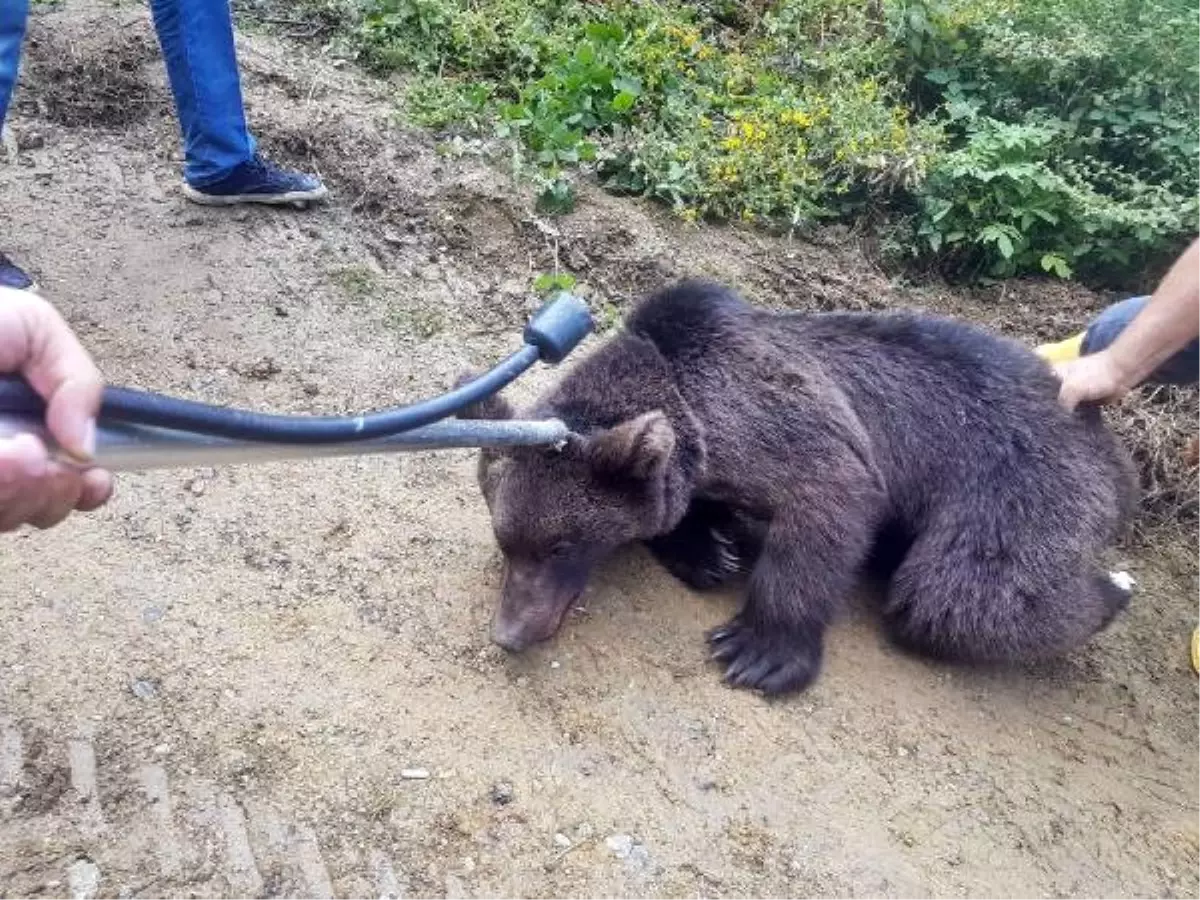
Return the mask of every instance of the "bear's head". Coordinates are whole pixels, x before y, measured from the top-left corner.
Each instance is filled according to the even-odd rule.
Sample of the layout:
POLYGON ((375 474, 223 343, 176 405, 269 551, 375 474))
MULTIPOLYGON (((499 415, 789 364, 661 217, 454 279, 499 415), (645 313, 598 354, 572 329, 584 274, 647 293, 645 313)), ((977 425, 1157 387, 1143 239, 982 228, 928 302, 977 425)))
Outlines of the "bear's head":
MULTIPOLYGON (((558 448, 485 449, 479 454, 478 481, 492 518, 493 530, 505 562, 502 595, 492 623, 492 641, 508 650, 516 652, 555 635, 568 609, 581 594, 594 567, 622 545, 669 531, 685 513, 690 487, 689 454, 664 411, 652 410, 572 437, 558 448)), ((511 418, 514 412, 505 400, 494 397, 459 416, 463 418, 511 418)))

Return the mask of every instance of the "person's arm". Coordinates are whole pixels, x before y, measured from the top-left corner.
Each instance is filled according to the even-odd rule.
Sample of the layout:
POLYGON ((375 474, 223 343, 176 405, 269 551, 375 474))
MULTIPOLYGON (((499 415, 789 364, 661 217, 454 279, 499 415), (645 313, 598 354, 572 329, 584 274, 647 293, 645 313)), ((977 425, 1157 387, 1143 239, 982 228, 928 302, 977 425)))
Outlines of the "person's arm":
MULTIPOLYGON (((20 373, 47 403, 47 428, 62 448, 81 463, 89 463, 94 452, 95 418, 99 410, 103 386, 101 375, 73 332, 49 302, 30 292, 0 287, 0 373, 20 373)), ((23 435, 0 440, 0 531, 10 531, 27 524, 44 529, 59 524, 72 510, 91 511, 106 502, 112 491, 111 474, 96 468, 79 470, 54 462, 38 437, 23 435)))
POLYGON ((1200 239, 1193 242, 1172 267, 1145 307, 1108 347, 1098 352, 1056 367, 1061 380, 1060 401, 1070 409, 1083 402, 1104 402, 1116 400, 1148 378, 1163 363, 1200 335, 1200 239))

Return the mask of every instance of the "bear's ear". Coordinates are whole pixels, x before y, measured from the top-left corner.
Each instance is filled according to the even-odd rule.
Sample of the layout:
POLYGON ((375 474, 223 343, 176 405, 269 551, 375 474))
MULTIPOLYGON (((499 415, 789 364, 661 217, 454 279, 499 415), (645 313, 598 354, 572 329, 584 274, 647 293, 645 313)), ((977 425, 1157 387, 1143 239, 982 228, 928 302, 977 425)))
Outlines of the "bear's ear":
MULTIPOLYGON (((499 420, 510 419, 514 417, 514 411, 510 403, 504 398, 498 395, 492 395, 458 412, 455 417, 464 420, 499 420)), ((477 377, 479 373, 471 372, 465 372, 455 380, 454 387, 457 389, 477 377)))
POLYGON ((676 436, 673 427, 661 411, 653 411, 641 415, 589 438, 586 447, 588 461, 598 471, 641 479, 648 479, 662 471, 675 448, 676 436))

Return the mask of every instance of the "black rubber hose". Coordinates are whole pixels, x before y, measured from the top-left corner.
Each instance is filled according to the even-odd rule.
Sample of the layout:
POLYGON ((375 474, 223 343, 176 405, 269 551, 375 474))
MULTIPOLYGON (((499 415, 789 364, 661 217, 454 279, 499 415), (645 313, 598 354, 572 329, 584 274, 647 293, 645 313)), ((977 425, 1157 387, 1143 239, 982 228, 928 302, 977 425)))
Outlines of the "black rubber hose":
MULTIPOLYGON (((525 331, 526 345, 483 375, 440 396, 406 406, 400 406, 356 416, 296 416, 269 414, 230 408, 120 387, 105 387, 99 418, 104 420, 138 424, 232 439, 289 444, 331 444, 379 438, 415 429, 450 416, 504 388, 541 358, 555 364, 567 355, 591 329, 592 322, 584 303, 571 295, 561 295, 534 316, 525 331)), ((0 376, 0 412, 44 414, 45 403, 20 376, 0 376)))
MULTIPOLYGON (((447 417, 499 391, 539 359, 538 348, 527 345, 487 373, 443 395, 410 405, 386 409, 358 416, 294 416, 263 413, 219 406, 121 387, 105 387, 100 416, 102 420, 152 426, 224 438, 286 444, 329 444, 379 438, 411 430, 447 417)), ((22 378, 0 377, 0 411, 42 414, 45 403, 22 378)))

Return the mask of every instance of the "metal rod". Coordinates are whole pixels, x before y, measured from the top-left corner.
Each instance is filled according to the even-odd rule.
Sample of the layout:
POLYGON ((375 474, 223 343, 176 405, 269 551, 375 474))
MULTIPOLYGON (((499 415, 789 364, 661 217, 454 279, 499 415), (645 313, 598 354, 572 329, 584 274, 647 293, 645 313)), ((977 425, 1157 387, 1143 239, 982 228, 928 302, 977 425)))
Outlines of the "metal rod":
MULTIPOLYGON (((147 426, 102 421, 98 424, 95 466, 116 472, 211 466, 461 448, 555 445, 565 441, 570 432, 562 421, 470 420, 447 419, 391 436, 358 442, 331 444, 285 444, 244 441, 147 426)), ((17 413, 0 413, 0 439, 29 432, 41 438, 61 461, 72 464, 58 452, 40 417, 17 413)))

